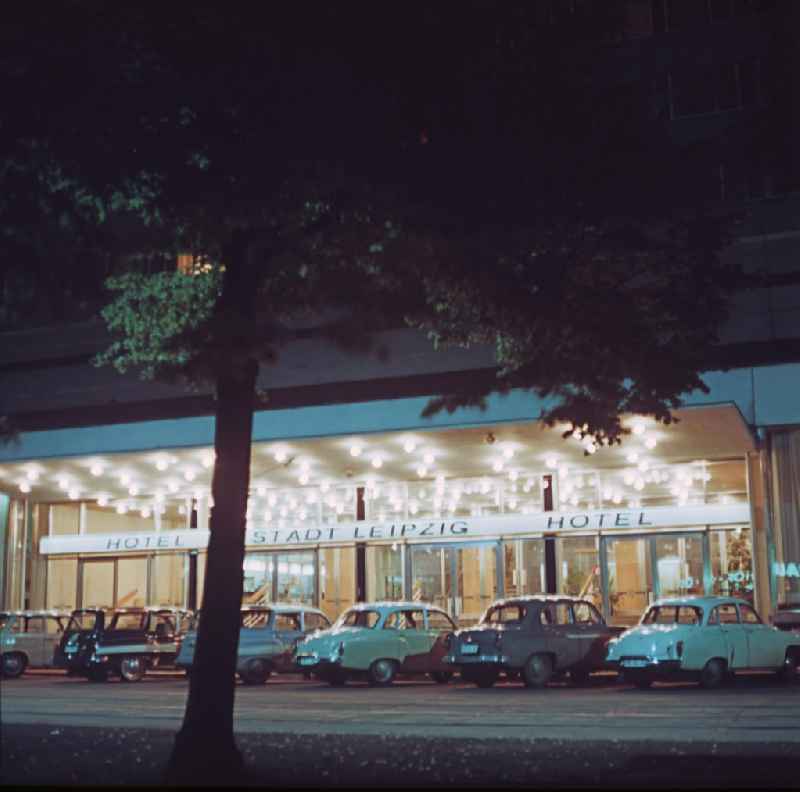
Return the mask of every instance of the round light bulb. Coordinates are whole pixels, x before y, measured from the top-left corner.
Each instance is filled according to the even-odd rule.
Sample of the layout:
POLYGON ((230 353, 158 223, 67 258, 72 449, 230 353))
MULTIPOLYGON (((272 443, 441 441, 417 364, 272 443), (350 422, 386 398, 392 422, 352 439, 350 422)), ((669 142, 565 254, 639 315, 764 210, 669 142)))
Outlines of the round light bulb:
POLYGON ((24 480, 19 483, 19 489, 24 493, 29 493, 31 490, 30 484, 25 480, 24 480))
POLYGON ((428 471, 427 467, 425 465, 421 465, 417 467, 417 473, 418 477, 422 478, 425 477, 428 471))
POLYGON ((98 463, 93 463, 90 469, 91 475, 95 477, 99 477, 103 472, 103 466, 98 463))
POLYGON ((374 468, 379 469, 381 468, 383 464, 383 460, 380 456, 376 456, 372 459, 371 463, 374 468))
POLYGON ((188 469, 184 471, 184 478, 188 481, 192 481, 196 478, 196 474, 194 470, 190 469, 188 469))
POLYGON ((406 439, 403 444, 403 447, 406 453, 412 453, 416 448, 416 442, 411 439, 406 439))
POLYGON ((641 436, 645 431, 645 425, 640 421, 634 423, 632 427, 633 434, 637 436, 641 436))
POLYGON ((283 463, 287 460, 288 456, 286 450, 282 448, 280 448, 275 451, 273 456, 276 462, 283 463))
POLYGON ((168 468, 169 464, 165 457, 159 457, 156 461, 155 465, 156 469, 163 472, 168 468))

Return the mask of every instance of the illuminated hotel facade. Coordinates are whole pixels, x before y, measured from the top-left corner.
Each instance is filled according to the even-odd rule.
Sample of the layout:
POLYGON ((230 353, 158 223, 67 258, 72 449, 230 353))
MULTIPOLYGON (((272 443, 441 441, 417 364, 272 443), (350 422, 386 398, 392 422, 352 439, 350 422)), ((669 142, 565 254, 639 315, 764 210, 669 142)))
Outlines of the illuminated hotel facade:
MULTIPOLYGON (((688 394, 676 424, 666 427, 633 415, 624 420, 632 432, 621 444, 586 454, 583 444, 541 424, 542 404, 528 392, 490 398, 487 410, 465 409, 423 420, 427 395, 386 396, 385 391, 423 390, 434 377, 461 377, 471 359, 477 377, 488 360, 483 352, 433 353, 413 331, 395 331, 386 340, 395 347, 387 362, 348 360, 346 353, 301 342, 264 375, 295 385, 274 391, 300 402, 303 394, 368 393, 372 398, 277 406, 255 413, 245 563, 245 602, 300 601, 320 606, 332 618, 355 601, 412 598, 438 603, 464 624, 473 623, 494 599, 519 593, 561 592, 591 597, 612 624, 631 624, 654 598, 675 594, 731 593, 751 599, 765 615, 795 598, 800 587, 794 466, 798 445, 800 366, 789 363, 705 374, 710 394, 688 394), (344 380, 358 369, 361 381, 344 380), (305 360, 303 372, 291 364, 305 360)), ((21 432, 18 441, 0 449, 0 523, 4 526, 2 606, 7 609, 151 605, 202 606, 213 456, 213 416, 200 415, 77 425, 21 432)), ((144 385, 110 371, 94 373, 93 398, 108 398, 98 381, 117 389, 119 400, 97 407, 98 416, 136 412, 144 385)), ((38 396, 45 403, 58 402, 63 393, 38 396)), ((68 394, 78 404, 89 394, 68 394)))

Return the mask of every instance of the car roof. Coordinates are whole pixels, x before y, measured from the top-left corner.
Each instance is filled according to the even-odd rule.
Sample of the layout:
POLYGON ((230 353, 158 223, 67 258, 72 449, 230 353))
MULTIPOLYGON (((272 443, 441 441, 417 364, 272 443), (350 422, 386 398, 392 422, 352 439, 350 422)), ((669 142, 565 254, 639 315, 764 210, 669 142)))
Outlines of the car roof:
POLYGON ((374 602, 356 603, 347 610, 374 610, 385 611, 401 609, 426 609, 440 611, 446 613, 445 609, 432 603, 415 601, 378 601, 374 602))
POLYGON ((36 609, 34 610, 24 610, 4 611, 0 612, 0 616, 15 616, 38 617, 44 616, 61 617, 69 617, 72 613, 69 611, 50 609, 36 609))
POLYGON ((691 605, 709 608, 724 604, 733 604, 748 605, 752 607, 751 603, 741 598, 732 597, 701 595, 688 595, 686 596, 677 596, 662 598, 653 602, 649 607, 657 606, 680 605, 691 605))
POLYGON ((575 603, 580 602, 584 602, 594 605, 589 599, 573 595, 561 594, 528 594, 526 595, 515 595, 495 600, 490 607, 500 606, 517 603, 550 602, 567 601, 575 603))
POLYGON ((257 612, 294 613, 299 612, 312 613, 325 615, 321 610, 303 603, 269 603, 262 605, 245 605, 241 606, 241 612, 257 612))

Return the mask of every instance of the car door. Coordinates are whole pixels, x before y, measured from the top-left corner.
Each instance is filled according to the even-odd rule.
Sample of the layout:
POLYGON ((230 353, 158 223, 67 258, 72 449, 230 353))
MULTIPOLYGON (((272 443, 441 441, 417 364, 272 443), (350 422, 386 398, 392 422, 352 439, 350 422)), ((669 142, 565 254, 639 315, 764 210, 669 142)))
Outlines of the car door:
POLYGON ((428 657, 428 671, 446 671, 453 670, 443 664, 442 660, 449 650, 446 640, 447 636, 455 632, 457 628, 448 615, 439 609, 426 609, 427 631, 432 642, 428 657))
POLYGON ((726 603, 717 606, 711 614, 709 624, 718 624, 725 641, 727 665, 731 670, 749 668, 749 656, 748 637, 740 621, 737 606, 733 603, 726 603))
POLYGON ((741 625, 747 637, 749 652, 749 666, 755 668, 777 668, 783 664, 785 652, 783 642, 775 640, 777 635, 772 627, 763 624, 755 610, 750 605, 740 604, 739 609, 741 625))
POLYGON ((429 662, 429 654, 437 637, 426 629, 426 622, 424 609, 408 609, 394 611, 386 620, 385 629, 395 637, 398 643, 398 654, 403 657, 401 670, 405 672, 420 672, 426 670, 429 662))
POLYGON ((600 614, 594 606, 587 602, 575 602, 572 607, 574 624, 573 629, 579 637, 577 641, 579 648, 576 662, 582 666, 596 668, 604 664, 607 644, 610 636, 610 632, 600 614))
POLYGON ((555 669, 565 669, 577 663, 581 651, 580 644, 582 636, 573 621, 571 602, 567 600, 560 600, 556 602, 549 602, 543 611, 547 614, 542 624, 543 631, 546 637, 546 643, 548 650, 555 656, 555 669))
POLYGON ((65 628, 65 621, 62 617, 48 616, 45 619, 45 633, 43 645, 43 649, 42 666, 52 666, 56 650, 59 644, 65 628))
POLYGON ((45 660, 44 654, 45 638, 45 618, 41 616, 29 616, 24 619, 25 623, 24 630, 18 637, 17 645, 26 655, 28 659, 28 665, 31 667, 40 667, 45 664, 49 665, 49 659, 45 660))
POLYGON ((300 612, 294 613, 276 613, 274 621, 274 631, 273 635, 280 648, 275 654, 274 659, 275 664, 283 669, 291 664, 291 655, 295 646, 304 636, 300 612))

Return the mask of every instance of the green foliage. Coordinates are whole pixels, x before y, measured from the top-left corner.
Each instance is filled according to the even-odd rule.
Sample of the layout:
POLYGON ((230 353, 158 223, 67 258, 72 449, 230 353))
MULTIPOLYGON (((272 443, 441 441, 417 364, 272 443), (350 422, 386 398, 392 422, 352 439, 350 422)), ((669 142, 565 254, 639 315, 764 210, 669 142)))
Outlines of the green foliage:
POLYGON ((188 339, 189 334, 207 322, 211 316, 220 292, 221 272, 219 267, 209 266, 205 272, 190 275, 177 271, 152 274, 128 273, 107 279, 106 286, 117 295, 102 311, 102 315, 111 331, 119 337, 108 349, 94 358, 95 365, 112 364, 120 373, 134 367, 147 379, 185 367, 197 356, 198 350, 188 339))

